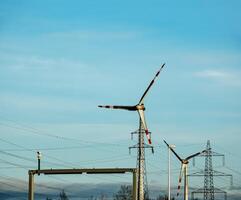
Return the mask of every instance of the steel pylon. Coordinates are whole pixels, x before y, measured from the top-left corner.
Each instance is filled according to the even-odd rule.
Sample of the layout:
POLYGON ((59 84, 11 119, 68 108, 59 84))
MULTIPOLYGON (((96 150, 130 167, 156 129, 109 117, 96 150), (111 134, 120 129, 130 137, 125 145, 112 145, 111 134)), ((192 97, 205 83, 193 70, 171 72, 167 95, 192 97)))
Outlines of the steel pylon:
POLYGON ((133 137, 133 134, 137 134, 138 136, 138 143, 135 145, 129 148, 130 151, 132 148, 136 148, 137 150, 137 161, 136 165, 137 169, 137 199, 140 200, 145 200, 149 199, 149 195, 147 177, 146 170, 145 153, 145 149, 147 148, 151 148, 153 153, 153 146, 145 144, 144 138, 145 130, 141 121, 140 119, 139 128, 137 131, 131 133, 133 137))
MULTIPOLYGON (((203 199, 206 200, 214 200, 215 198, 215 194, 224 194, 224 198, 225 200, 227 199, 227 195, 226 191, 224 191, 214 186, 214 177, 217 176, 226 176, 230 177, 230 183, 232 187, 233 182, 232 175, 217 171, 213 169, 212 158, 214 156, 218 156, 223 158, 223 166, 225 165, 224 154, 222 154, 212 151, 210 143, 210 142, 208 139, 206 146, 206 152, 199 155, 201 157, 205 157, 205 165, 204 170, 199 171, 191 174, 188 176, 203 176, 204 178, 204 184, 203 188, 200 188, 192 192, 192 198, 190 199, 194 200, 194 194, 203 194, 203 199)), ((195 165, 195 160, 193 160, 193 164, 195 165)))
POLYGON ((212 162, 212 158, 210 142, 208 139, 207 143, 206 148, 205 162, 204 177, 204 200, 214 200, 214 191, 213 174, 212 162))

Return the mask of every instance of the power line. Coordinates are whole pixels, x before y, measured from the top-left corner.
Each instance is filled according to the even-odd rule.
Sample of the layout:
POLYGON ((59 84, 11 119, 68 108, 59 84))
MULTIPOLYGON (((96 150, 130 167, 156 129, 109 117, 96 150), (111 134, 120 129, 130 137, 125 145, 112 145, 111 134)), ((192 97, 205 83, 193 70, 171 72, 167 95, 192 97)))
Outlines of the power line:
MULTIPOLYGON (((39 132, 37 129, 33 128, 29 129, 29 128, 13 126, 11 125, 5 124, 1 122, 0 121, 0 125, 2 125, 13 128, 25 131, 31 133, 37 134, 37 135, 50 137, 56 139, 67 141, 69 141, 73 142, 77 144, 81 144, 82 146, 78 148, 94 148, 99 150, 99 148, 102 148, 102 150, 109 152, 110 150, 108 146, 108 150, 104 148, 107 148, 107 145, 110 145, 114 147, 123 147, 127 145, 122 145, 118 143, 113 143, 99 142, 91 141, 81 140, 77 138, 73 138, 60 136, 52 134, 39 132)), ((112 150, 113 152, 113 147, 112 150)), ((32 149, 27 149, 30 150, 32 149)))
POLYGON ((237 158, 241 160, 241 156, 231 152, 224 148, 217 145, 216 146, 220 149, 221 149, 227 153, 228 154, 237 158))
POLYGON ((16 125, 10 125, 3 122, 0 122, 0 125, 15 129, 20 130, 27 132, 32 133, 36 135, 48 137, 61 140, 70 141, 83 145, 84 144, 87 146, 84 147, 90 147, 90 145, 95 145, 97 144, 104 145, 121 146, 125 146, 118 143, 111 143, 103 142, 89 141, 76 138, 74 138, 62 136, 57 135, 44 132, 32 127, 26 126, 23 127, 22 125, 18 126, 18 123, 16 127, 16 125), (90 144, 88 145, 85 144, 90 144))
POLYGON ((1 161, 7 164, 17 167, 25 169, 27 169, 34 167, 32 166, 23 165, 19 164, 4 160, 5 159, 0 159, 0 161, 1 161))
POLYGON ((42 151, 55 151, 60 150, 75 149, 81 149, 84 147, 78 146, 67 146, 65 147, 57 147, 41 148, 29 148, 28 150, 24 149, 10 149, 12 148, 4 149, 1 150, 5 151, 19 151, 17 152, 22 151, 39 151, 37 150, 42 151))
MULTIPOLYGON (((80 162, 87 164, 85 163, 101 162, 99 163, 111 162, 124 160, 128 159, 132 159, 132 157, 126 155, 121 157, 119 156, 111 157, 109 160, 109 158, 105 159, 85 160, 80 162), (115 158, 118 157, 117 159, 111 159, 111 158, 115 158)), ((27 161, 34 162, 34 163, 37 162, 33 159, 22 156, 17 155, 12 153, 10 153, 0 150, 0 153, 17 158, 27 161)), ((75 163, 67 162, 49 155, 46 157, 52 158, 50 159, 56 160, 62 163, 61 164, 61 165, 69 167, 69 166, 72 167, 76 165, 75 163)), ((8 143, 15 146, 20 147, 25 149, 23 150, 29 151, 33 151, 32 149, 28 149, 22 146, 6 140, 0 138, 0 140, 8 143)), ((45 161, 45 163, 53 165, 59 165, 59 163, 56 163, 45 161)))
POLYGON ((11 153, 10 153, 0 150, 0 153, 6 155, 10 156, 20 159, 27 161, 34 162, 36 161, 33 159, 21 156, 11 153))
MULTIPOLYGON (((11 145, 24 149, 28 151, 29 151, 36 152, 31 149, 29 149, 23 146, 9 141, 4 139, 0 138, 0 141, 2 141, 11 145)), ((64 166, 66 166, 66 164, 63 164, 63 163, 67 163, 69 168, 70 164, 70 163, 67 162, 59 159, 52 156, 47 155, 46 157, 50 157, 52 159, 57 160, 61 162, 62 162, 62 164, 64 166)), ((48 162, 46 161, 45 163, 57 165, 59 165, 59 162, 58 164, 50 162, 48 162)), ((21 157, 17 155, 12 154, 13 155, 16 157, 21 157)), ((73 164, 74 163, 71 163, 71 167, 73 164)), ((11 154, 9 153, 8 153, 9 155, 11 154)))
POLYGON ((233 169, 227 166, 224 167, 239 175, 241 175, 241 172, 233 169))

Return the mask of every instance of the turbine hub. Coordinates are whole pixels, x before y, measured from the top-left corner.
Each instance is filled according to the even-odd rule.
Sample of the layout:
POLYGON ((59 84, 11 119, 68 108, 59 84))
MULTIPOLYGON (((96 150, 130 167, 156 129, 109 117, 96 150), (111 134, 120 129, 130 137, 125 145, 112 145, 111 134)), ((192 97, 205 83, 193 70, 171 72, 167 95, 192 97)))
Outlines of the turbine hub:
POLYGON ((190 162, 187 160, 183 160, 183 164, 188 164, 190 162))
POLYGON ((136 109, 139 110, 143 110, 144 112, 145 109, 144 104, 139 104, 141 105, 136 105, 136 109))

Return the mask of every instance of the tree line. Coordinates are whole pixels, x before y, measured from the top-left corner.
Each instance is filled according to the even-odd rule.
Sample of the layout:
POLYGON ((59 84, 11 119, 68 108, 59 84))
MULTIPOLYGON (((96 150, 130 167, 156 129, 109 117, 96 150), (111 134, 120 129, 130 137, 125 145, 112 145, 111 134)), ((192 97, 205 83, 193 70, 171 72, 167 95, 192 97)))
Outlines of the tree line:
MULTIPOLYGON (((127 185, 121 185, 119 190, 114 194, 112 199, 115 200, 132 200, 132 187, 127 185)), ((57 198, 57 200, 71 200, 67 195, 64 190, 62 190, 57 198)), ((103 194, 99 196, 101 197, 95 197, 91 195, 88 199, 89 200, 104 200, 111 199, 106 197, 108 196, 103 194)), ((159 196, 153 199, 148 198, 150 199, 145 198, 145 200, 168 200, 168 196, 166 195, 159 195, 159 196)), ((46 200, 54 200, 54 199, 47 197, 46 200)), ((172 196, 171 200, 175 200, 174 196, 173 198, 172 196)))

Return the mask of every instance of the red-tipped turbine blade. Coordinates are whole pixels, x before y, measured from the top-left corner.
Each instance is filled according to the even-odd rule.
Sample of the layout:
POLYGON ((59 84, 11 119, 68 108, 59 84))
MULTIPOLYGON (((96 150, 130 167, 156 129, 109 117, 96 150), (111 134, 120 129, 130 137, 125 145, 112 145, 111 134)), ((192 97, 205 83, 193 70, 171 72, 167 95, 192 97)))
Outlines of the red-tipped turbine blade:
POLYGON ((178 197, 180 193, 181 184, 183 173, 183 165, 182 163, 180 173, 178 181, 178 186, 177 190, 178 188, 177 195, 178 197))
POLYGON ((145 131, 147 139, 149 144, 153 144, 152 143, 148 129, 145 130, 145 131))
POLYGON ((144 100, 144 99, 148 92, 151 87, 155 81, 155 80, 158 76, 160 73, 162 69, 165 65, 165 62, 158 71, 155 76, 153 80, 152 80, 147 88, 140 99, 139 104, 142 104, 144 100))
POLYGON ((145 119, 144 112, 143 110, 138 110, 139 115, 144 128, 149 145, 150 144, 152 144, 150 136, 146 123, 145 119))

